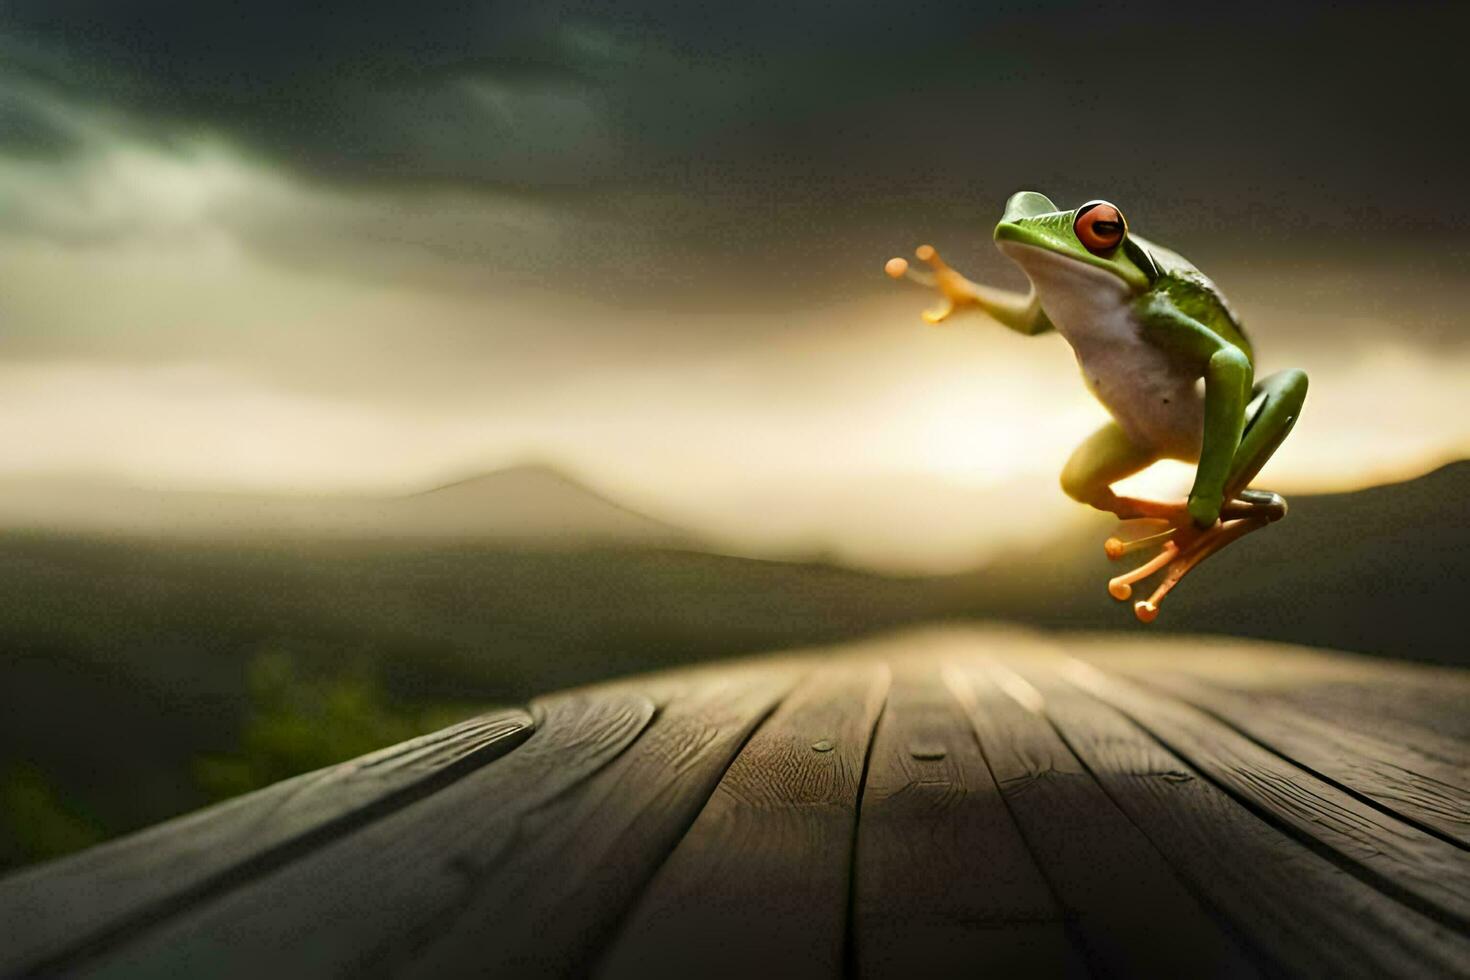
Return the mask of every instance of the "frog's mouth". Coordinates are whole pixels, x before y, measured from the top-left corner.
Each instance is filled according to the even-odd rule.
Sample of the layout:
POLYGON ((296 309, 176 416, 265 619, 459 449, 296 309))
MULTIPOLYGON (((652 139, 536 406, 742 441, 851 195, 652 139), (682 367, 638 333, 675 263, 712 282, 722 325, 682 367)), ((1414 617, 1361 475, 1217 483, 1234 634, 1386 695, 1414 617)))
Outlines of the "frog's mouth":
POLYGON ((1059 213, 1015 220, 1003 220, 995 227, 994 238, 999 249, 1025 268, 1026 262, 1020 256, 1025 253, 1041 254, 1070 265, 1097 269, 1126 284, 1135 293, 1146 291, 1151 282, 1150 274, 1133 261, 1129 251, 1133 246, 1126 240, 1110 253, 1096 254, 1084 248, 1076 238, 1073 230, 1071 213, 1059 213))
POLYGON ((1133 285, 1112 266, 1091 262, 1075 256, 1031 243, 997 238, 997 248, 1018 265, 1042 294, 1068 293, 1075 295, 1121 293, 1125 296, 1133 291, 1133 285))

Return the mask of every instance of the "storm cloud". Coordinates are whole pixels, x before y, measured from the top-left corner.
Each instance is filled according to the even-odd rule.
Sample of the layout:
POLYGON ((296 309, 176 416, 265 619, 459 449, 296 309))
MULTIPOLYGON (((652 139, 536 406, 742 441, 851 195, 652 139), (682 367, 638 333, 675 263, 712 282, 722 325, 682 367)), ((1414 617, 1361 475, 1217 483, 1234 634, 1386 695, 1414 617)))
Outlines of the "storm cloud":
POLYGON ((210 140, 340 204, 293 220, 247 200, 230 219, 246 242, 294 262, 344 246, 335 264, 359 266, 365 244, 390 256, 400 244, 478 269, 477 282, 529 284, 558 268, 625 304, 730 301, 732 297, 834 297, 856 287, 851 271, 885 239, 980 238, 1006 192, 1035 185, 1062 201, 1108 195, 1165 240, 1205 234, 1287 250, 1302 241, 1465 232, 1447 105, 1462 91, 1456 49, 1470 22, 1463 4, 1252 3, 1186 11, 1170 3, 912 4, 426 4, 167 3, 44 2, 8 4, 0 23, 6 65, 0 150, 62 166, 125 140, 180 154, 210 140), (79 119, 106 122, 103 141, 79 119))

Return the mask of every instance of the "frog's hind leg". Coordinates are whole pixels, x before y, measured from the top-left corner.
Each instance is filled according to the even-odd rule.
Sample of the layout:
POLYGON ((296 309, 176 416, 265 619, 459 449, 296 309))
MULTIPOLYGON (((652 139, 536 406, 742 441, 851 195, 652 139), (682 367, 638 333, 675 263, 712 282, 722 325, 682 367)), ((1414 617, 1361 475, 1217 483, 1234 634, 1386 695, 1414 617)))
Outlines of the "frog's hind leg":
MULTIPOLYGON (((1180 547, 1166 563, 1156 558, 1148 574, 1167 564, 1164 578, 1149 598, 1135 604, 1135 613, 1140 620, 1150 623, 1157 617, 1161 601, 1191 571, 1209 557, 1233 542, 1285 516, 1287 509, 1285 500, 1274 492, 1248 489, 1248 485, 1283 442, 1300 415, 1307 388, 1307 376, 1299 370, 1287 370, 1265 377, 1255 387, 1253 395, 1254 410, 1232 462, 1226 482, 1227 505, 1222 509, 1220 522, 1180 547)), ((1140 575, 1129 579, 1131 593, 1131 582, 1146 576, 1140 575)))
POLYGON ((1111 488, 1112 484, 1146 468, 1159 458, 1157 453, 1134 443, 1116 422, 1108 422, 1092 434, 1075 450, 1063 469, 1060 479, 1062 490, 1074 500, 1117 515, 1120 519, 1143 518, 1172 519, 1179 507, 1156 501, 1140 501, 1116 495, 1111 488))
POLYGON ((1179 553, 1179 545, 1173 540, 1181 524, 1187 524, 1187 510, 1182 502, 1173 504, 1117 496, 1111 489, 1112 484, 1146 468, 1158 459, 1157 453, 1135 444, 1115 422, 1109 422, 1096 431, 1075 450, 1061 473, 1061 487, 1069 497, 1098 509, 1113 513, 1122 519, 1119 531, 1105 541, 1104 547, 1109 557, 1115 560, 1130 552, 1162 545, 1160 554, 1135 570, 1113 578, 1109 583, 1109 593, 1121 601, 1130 597, 1132 583, 1154 573, 1179 553), (1127 533, 1128 540, 1118 537, 1119 533, 1127 533))
POLYGON ((1297 369, 1289 369, 1264 377, 1254 386, 1252 402, 1255 409, 1248 419, 1241 441, 1233 457, 1224 486, 1226 500, 1232 502, 1240 501, 1261 509, 1257 512, 1277 520, 1286 513, 1285 500, 1275 493, 1247 489, 1250 483, 1287 437, 1301 413, 1308 386, 1307 374, 1297 369))
MULTIPOLYGON (((1300 414, 1307 390, 1307 375, 1298 369, 1289 369, 1264 377, 1254 386, 1245 429, 1226 475, 1220 521, 1265 516, 1274 521, 1286 515, 1287 507, 1285 499, 1271 491, 1247 489, 1250 483, 1287 437, 1300 414)), ((1105 502, 1093 504, 1114 513, 1124 521, 1138 518, 1159 519, 1184 526, 1188 507, 1182 503, 1118 496, 1108 491, 1105 502)), ((1118 557, 1110 546, 1109 556, 1118 557)), ((1091 439, 1078 454, 1090 445, 1091 439)))

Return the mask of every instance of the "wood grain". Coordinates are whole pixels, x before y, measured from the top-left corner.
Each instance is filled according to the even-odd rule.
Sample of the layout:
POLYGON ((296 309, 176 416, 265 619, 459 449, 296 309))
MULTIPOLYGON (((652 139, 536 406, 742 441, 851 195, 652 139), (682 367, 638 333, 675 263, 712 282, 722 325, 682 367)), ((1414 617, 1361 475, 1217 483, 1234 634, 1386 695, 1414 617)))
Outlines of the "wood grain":
POLYGON ((1175 699, 1155 695, 1142 688, 1076 661, 1067 678, 1122 711, 1171 751, 1182 758, 1250 808, 1312 846, 1331 852, 1353 872, 1372 879, 1376 886, 1462 929, 1470 929, 1470 853, 1370 806, 1260 746, 1202 712, 1175 699))
POLYGON ((789 666, 747 668, 739 673, 706 670, 653 693, 664 705, 646 732, 612 764, 527 817, 521 827, 516 848, 484 875, 493 878, 494 888, 481 890, 431 941, 425 941, 395 974, 433 978, 461 975, 569 976, 579 973, 695 819, 747 737, 790 689, 798 672, 789 666))
POLYGON ((530 737, 534 727, 530 715, 519 709, 486 715, 333 767, 295 777, 270 787, 24 873, 0 883, 0 934, 8 938, 0 947, 0 974, 23 973, 74 950, 100 944, 299 857, 302 852, 425 796, 453 780, 507 753, 530 737))
POLYGON ((600 770, 628 747, 653 719, 655 704, 642 694, 592 691, 557 696, 532 705, 539 728, 518 750, 430 796, 308 854, 289 865, 187 912, 74 971, 78 975, 115 976, 160 975, 257 978, 263 976, 357 976, 381 969, 386 958, 408 955, 495 881, 484 873, 515 847, 527 816, 600 770))
POLYGON ((880 663, 851 661, 819 669, 754 733, 636 907, 597 972, 609 976, 751 977, 760 975, 814 977, 837 976, 842 970, 854 826, 867 749, 888 687, 888 669, 880 663))
POLYGON ((1277 701, 1214 686, 1182 672, 1166 670, 1127 674, 1131 680, 1178 697, 1299 765, 1366 798, 1395 815, 1442 836, 1463 848, 1470 848, 1470 770, 1449 765, 1418 750, 1414 744, 1395 743, 1290 709, 1277 701))
POLYGON ((1059 640, 1016 630, 953 628, 911 633, 842 648, 652 675, 562 694, 323 771, 0 882, 0 974, 349 977, 383 975, 888 977, 901 975, 1302 976, 1470 976, 1470 722, 1470 673, 1217 639, 1059 640))
POLYGON ((1068 642, 1069 653, 1112 671, 1129 674, 1159 670, 1179 670, 1214 686, 1277 702, 1288 710, 1330 722, 1353 732, 1415 747, 1418 751, 1462 772, 1470 767, 1470 685, 1470 671, 1300 647, 1219 637, 1187 636, 1145 641, 1091 636, 1086 642, 1068 642))
POLYGON ((862 797, 856 856, 852 940, 858 977, 966 976, 1082 976, 1087 974, 1063 924, 1063 913, 1017 829, 984 760, 964 712, 943 681, 940 664, 930 661, 908 665, 900 660, 875 738, 862 797))
POLYGON ((1028 708, 1000 689, 1010 678, 970 658, 951 665, 951 684, 962 699, 991 770, 1026 841, 1068 916, 1093 970, 1107 976, 1254 976, 1254 967, 1233 938, 1181 882, 1149 840, 1110 799, 1034 705, 1028 708))
POLYGON ((1404 906, 1258 816, 1203 777, 1187 761, 1169 751, 1114 708, 1088 695, 1032 661, 1015 665, 1037 691, 1046 713, 1110 794, 1197 892, 1278 972, 1301 976, 1459 976, 1470 961, 1470 944, 1452 930, 1404 906))

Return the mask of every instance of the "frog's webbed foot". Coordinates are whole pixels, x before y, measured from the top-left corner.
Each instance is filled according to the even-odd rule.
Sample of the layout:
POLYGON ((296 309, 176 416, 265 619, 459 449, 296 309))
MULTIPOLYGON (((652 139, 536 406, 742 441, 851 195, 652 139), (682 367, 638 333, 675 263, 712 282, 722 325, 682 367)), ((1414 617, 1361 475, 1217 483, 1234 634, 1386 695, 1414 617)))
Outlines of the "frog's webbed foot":
POLYGON ((930 266, 931 272, 926 273, 911 268, 909 262, 901 257, 890 258, 884 267, 885 271, 893 279, 906 278, 925 287, 937 289, 941 295, 941 302, 938 307, 923 312, 922 317, 927 322, 935 325, 945 320, 958 308, 977 303, 977 290, 973 283, 947 265, 932 246, 926 244, 918 247, 915 252, 916 257, 930 266))
MULTIPOLYGON (((1109 495, 1108 499, 1094 505, 1116 515, 1121 520, 1120 531, 1131 526, 1152 526, 1159 531, 1166 525, 1187 529, 1191 521, 1187 501, 1164 501, 1142 498, 1109 495)), ((1266 516, 1273 521, 1285 516, 1287 509, 1285 499, 1271 491, 1243 490, 1221 508, 1219 520, 1226 521, 1238 518, 1266 516)), ((1129 551, 1145 546, 1140 540, 1124 551, 1115 551, 1115 542, 1122 543, 1115 535, 1105 546, 1110 558, 1116 558, 1129 551)))
POLYGON ((1152 504, 1179 511, 1172 519, 1149 517, 1125 519, 1103 546, 1110 559, 1117 560, 1130 553, 1158 546, 1160 551, 1147 562, 1109 580, 1108 591, 1116 600, 1125 601, 1132 596, 1134 584, 1164 569, 1164 577, 1149 598, 1134 603, 1135 616, 1144 623, 1151 622, 1157 617, 1161 601, 1191 571, 1206 559, 1236 540, 1281 518, 1286 512, 1286 503, 1279 495, 1271 492, 1246 490, 1222 507, 1220 519, 1211 527, 1201 530, 1193 526, 1183 505, 1152 504))

